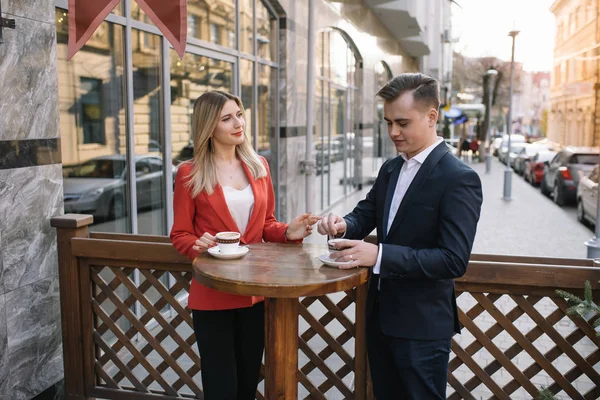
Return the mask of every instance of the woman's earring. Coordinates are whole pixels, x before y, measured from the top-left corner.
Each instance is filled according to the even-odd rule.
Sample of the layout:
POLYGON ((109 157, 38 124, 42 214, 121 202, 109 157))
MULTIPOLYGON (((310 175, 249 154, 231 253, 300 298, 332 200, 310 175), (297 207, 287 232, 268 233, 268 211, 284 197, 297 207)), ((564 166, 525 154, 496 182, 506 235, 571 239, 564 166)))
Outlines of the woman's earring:
POLYGON ((210 144, 211 152, 214 153, 215 151, 214 142, 212 138, 210 138, 210 144))

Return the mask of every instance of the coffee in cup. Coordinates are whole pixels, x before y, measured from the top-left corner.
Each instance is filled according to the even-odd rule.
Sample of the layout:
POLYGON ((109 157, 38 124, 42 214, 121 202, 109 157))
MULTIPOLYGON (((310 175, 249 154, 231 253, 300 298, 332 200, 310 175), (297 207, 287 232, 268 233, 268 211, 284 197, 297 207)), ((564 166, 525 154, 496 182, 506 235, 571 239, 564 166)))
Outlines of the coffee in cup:
POLYGON ((226 254, 230 254, 235 253, 239 246, 241 234, 237 232, 218 232, 215 236, 218 248, 220 253, 226 254))

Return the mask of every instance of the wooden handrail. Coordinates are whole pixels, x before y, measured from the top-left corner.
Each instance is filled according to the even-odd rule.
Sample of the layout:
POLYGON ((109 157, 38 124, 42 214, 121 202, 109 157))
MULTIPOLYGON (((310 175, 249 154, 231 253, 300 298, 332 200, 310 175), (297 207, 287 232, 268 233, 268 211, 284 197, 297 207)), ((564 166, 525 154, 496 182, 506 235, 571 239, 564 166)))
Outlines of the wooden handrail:
POLYGON ((191 261, 187 257, 182 255, 169 243, 115 240, 103 239, 79 238, 73 238, 71 242, 73 254, 78 257, 86 257, 88 258, 122 260, 175 263, 180 264, 185 264, 186 268, 191 265, 191 261))
MULTIPOLYGON (((70 399, 86 399, 90 396, 117 398, 144 398, 150 394, 94 385, 94 364, 95 360, 92 315, 105 300, 117 306, 113 323, 115 331, 120 331, 115 321, 119 314, 127 315, 134 301, 143 301, 147 289, 158 288, 163 297, 153 310, 151 303, 143 303, 149 315, 129 322, 138 324, 141 331, 150 317, 161 320, 160 310, 171 301, 181 307, 175 295, 189 289, 191 261, 176 251, 167 236, 88 232, 88 225, 93 222, 92 216, 73 214, 52 218, 51 225, 57 229, 66 397, 70 399), (113 291, 121 282, 135 295, 128 299, 118 297, 113 291), (166 271, 175 276, 175 286, 165 287, 157 281, 166 271), (137 289, 128 277, 133 268, 146 278, 137 289), (100 273, 102 269, 116 274, 112 282, 103 283, 100 273), (92 285, 103 287, 102 294, 92 295, 92 285)), ((595 298, 600 298, 600 268, 594 267, 594 260, 488 254, 472 254, 465 276, 455 279, 457 293, 470 294, 477 304, 469 310, 459 310, 462 324, 476 336, 477 342, 463 347, 457 341, 453 342, 453 350, 457 356, 453 362, 458 365, 467 365, 477 373, 464 387, 452 374, 449 381, 457 391, 451 399, 466 395, 483 380, 493 383, 493 363, 482 369, 473 358, 478 349, 485 347, 499 358, 498 365, 511 367, 516 376, 522 376, 520 381, 496 390, 509 396, 517 387, 529 387, 530 395, 537 390, 523 373, 511 364, 511 360, 518 352, 527 351, 538 363, 545 360, 546 354, 541 355, 531 342, 545 332, 557 345, 555 354, 565 353, 587 368, 585 372, 596 383, 600 378, 593 368, 582 364, 589 363, 593 366, 596 358, 582 361, 573 348, 579 337, 587 336, 597 344, 595 333, 590 321, 570 317, 581 331, 562 337, 553 327, 566 313, 567 303, 557 297, 555 290, 562 289, 577 294, 581 293, 586 280, 592 284, 595 298), (514 350, 502 351, 491 342, 500 332, 507 332, 517 340, 514 350), (546 321, 534 307, 542 298, 559 306, 546 321), (520 332, 514 320, 524 313, 538 325, 527 334, 520 332), (518 306, 507 313, 501 312, 493 302, 509 295, 518 306), (494 320, 496 324, 484 332, 475 320, 485 310, 494 320)), ((331 315, 319 322, 324 326, 351 303, 362 304, 366 303, 366 285, 356 288, 354 299, 346 298, 340 303, 340 310, 330 311, 331 315)), ((559 386, 572 390, 569 380, 578 376, 553 372, 556 376, 553 391, 559 390, 559 386)), ((362 376, 369 372, 364 369, 366 352, 355 355, 354 370, 362 376)), ((355 393, 365 393, 367 381, 356 381, 355 393)), ((163 338, 176 332, 163 320, 164 328, 160 334, 163 338)), ((366 316, 363 311, 355 315, 357 326, 364 326, 366 316)), ((551 362, 558 356, 548 357, 548 361, 539 368, 553 371, 551 362)), ((157 369, 149 381, 159 379, 161 374, 157 369)), ((376 244, 376 236, 369 236, 365 240, 376 244)), ((315 300, 307 296, 308 304, 315 300)), ((346 325, 346 335, 352 334, 346 325)), ((129 339, 118 342, 125 345, 129 339)), ((593 389, 600 392, 600 385, 593 389)))

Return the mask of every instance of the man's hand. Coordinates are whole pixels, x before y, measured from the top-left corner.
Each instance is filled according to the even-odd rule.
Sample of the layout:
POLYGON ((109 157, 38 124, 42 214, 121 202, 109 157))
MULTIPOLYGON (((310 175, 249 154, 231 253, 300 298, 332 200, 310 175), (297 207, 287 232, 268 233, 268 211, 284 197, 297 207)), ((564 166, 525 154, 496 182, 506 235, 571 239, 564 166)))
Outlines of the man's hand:
POLYGON ((318 232, 322 235, 328 235, 334 237, 343 234, 346 230, 347 226, 345 220, 341 217, 337 215, 333 214, 329 214, 321 219, 318 224, 318 232))
POLYGON ((339 239, 335 241, 335 247, 339 249, 345 249, 340 251, 331 252, 330 257, 339 262, 346 262, 350 261, 351 263, 340 267, 340 269, 346 269, 358 266, 369 267, 373 267, 377 261, 379 248, 378 246, 361 240, 355 240, 339 239))

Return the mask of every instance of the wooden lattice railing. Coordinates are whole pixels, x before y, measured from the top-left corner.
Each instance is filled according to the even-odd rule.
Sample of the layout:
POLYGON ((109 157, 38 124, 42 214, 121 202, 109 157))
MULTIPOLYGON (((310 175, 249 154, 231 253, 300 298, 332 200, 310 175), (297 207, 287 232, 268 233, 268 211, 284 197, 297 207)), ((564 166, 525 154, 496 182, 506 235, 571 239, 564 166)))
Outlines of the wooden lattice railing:
MULTIPOLYGON (((146 399, 202 398, 199 361, 193 333, 191 315, 185 306, 191 277, 191 266, 187 259, 176 252, 165 237, 95 233, 89 234, 87 228, 92 218, 83 216, 66 216, 52 220, 58 235, 66 391, 69 398, 146 399)), ((592 326, 596 316, 566 316, 567 304, 554 293, 559 288, 581 295, 585 279, 592 282, 595 296, 599 297, 598 283, 600 271, 593 268, 591 260, 582 260, 473 255, 466 275, 456 282, 460 321, 464 327, 462 334, 454 337, 449 369, 448 399, 535 399, 542 386, 548 387, 559 399, 600 399, 600 342, 592 326)), ((303 298, 300 303, 299 359, 298 374, 299 398, 324 399, 364 398, 353 388, 363 383, 366 370, 356 370, 354 338, 358 329, 364 329, 364 321, 355 322, 356 308, 364 306, 364 297, 355 290, 324 296, 303 298)), ((263 399, 263 384, 261 380, 256 398, 263 399)))

